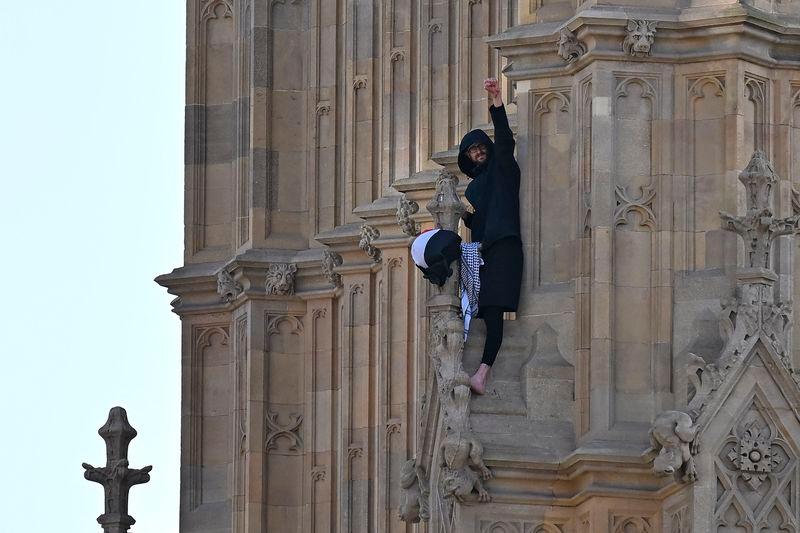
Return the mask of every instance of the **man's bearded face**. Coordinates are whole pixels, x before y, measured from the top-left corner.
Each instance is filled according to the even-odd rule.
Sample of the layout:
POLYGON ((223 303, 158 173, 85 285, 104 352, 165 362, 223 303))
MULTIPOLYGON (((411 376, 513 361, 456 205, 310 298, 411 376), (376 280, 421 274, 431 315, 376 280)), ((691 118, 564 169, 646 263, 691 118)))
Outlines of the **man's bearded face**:
POLYGON ((486 145, 482 144, 474 144, 467 149, 467 154, 471 161, 477 164, 481 164, 485 162, 488 156, 487 151, 486 145))

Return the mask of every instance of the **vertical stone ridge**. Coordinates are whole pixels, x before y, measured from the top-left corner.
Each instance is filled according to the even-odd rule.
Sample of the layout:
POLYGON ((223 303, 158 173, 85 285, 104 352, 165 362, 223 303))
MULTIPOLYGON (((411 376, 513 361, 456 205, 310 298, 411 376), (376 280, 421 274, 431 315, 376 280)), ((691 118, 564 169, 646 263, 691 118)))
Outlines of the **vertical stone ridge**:
MULTIPOLYGON (((442 287, 435 287, 433 295, 428 304, 431 321, 431 328, 428 339, 429 355, 435 370, 439 405, 439 426, 436 433, 441 435, 426 471, 431 473, 431 500, 428 506, 432 511, 433 527, 439 526, 445 531, 451 531, 456 503, 473 498, 473 491, 477 492, 477 501, 486 502, 492 500, 482 483, 492 476, 483 461, 483 447, 472 430, 470 420, 470 394, 469 378, 462 365, 464 340, 463 333, 463 321, 459 315, 458 276, 451 276, 442 287)), ((445 230, 456 231, 464 208, 456 191, 458 178, 443 169, 437 179, 435 197, 426 205, 437 227, 445 230)), ((418 480, 424 486, 424 481, 418 480)))

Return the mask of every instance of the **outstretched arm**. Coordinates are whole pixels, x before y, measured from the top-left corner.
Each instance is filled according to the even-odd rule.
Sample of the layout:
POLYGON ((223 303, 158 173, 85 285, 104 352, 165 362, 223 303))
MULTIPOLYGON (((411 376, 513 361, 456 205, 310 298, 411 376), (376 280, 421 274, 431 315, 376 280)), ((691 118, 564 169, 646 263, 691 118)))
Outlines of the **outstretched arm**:
POLYGON ((514 138, 509 125, 498 82, 496 78, 489 78, 484 81, 484 88, 487 90, 491 104, 489 109, 494 127, 494 141, 496 154, 504 161, 508 161, 509 158, 513 159, 513 154, 515 146, 514 138))

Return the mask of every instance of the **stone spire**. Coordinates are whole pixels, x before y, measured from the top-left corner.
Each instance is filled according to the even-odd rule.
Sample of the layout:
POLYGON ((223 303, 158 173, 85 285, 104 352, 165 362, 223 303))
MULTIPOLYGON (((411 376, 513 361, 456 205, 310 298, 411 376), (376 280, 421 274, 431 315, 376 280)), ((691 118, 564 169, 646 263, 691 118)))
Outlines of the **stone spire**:
POLYGON ((134 518, 128 514, 128 497, 130 488, 135 485, 146 483, 150 480, 149 473, 153 466, 147 466, 141 469, 128 469, 128 447, 132 439, 137 436, 136 430, 129 424, 125 408, 115 407, 110 410, 108 420, 97 432, 106 443, 107 463, 105 467, 94 467, 87 463, 83 463, 85 479, 102 484, 105 494, 105 512, 96 519, 106 533, 125 533, 135 522, 134 518))

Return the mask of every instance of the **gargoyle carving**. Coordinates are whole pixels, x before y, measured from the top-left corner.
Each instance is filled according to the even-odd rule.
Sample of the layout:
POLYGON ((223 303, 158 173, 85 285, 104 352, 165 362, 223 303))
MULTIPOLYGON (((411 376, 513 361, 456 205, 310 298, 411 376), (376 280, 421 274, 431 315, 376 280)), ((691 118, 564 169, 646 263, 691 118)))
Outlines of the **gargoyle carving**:
POLYGON ((560 57, 568 63, 574 62, 584 54, 586 53, 586 46, 578 40, 575 34, 567 28, 563 28, 559 34, 558 47, 558 53, 560 57))
POLYGON ((441 458, 442 476, 441 481, 442 493, 445 498, 454 498, 461 503, 474 489, 478 494, 478 501, 487 502, 492 499, 483 486, 482 480, 488 480, 493 476, 483 461, 483 447, 472 432, 468 419, 469 415, 468 406, 470 394, 468 385, 456 385, 453 390, 453 400, 455 409, 448 413, 449 422, 441 446, 441 458))
POLYGON ((243 290, 242 285, 234 280, 230 273, 224 268, 217 273, 217 292, 225 302, 230 302, 237 298, 243 290))
POLYGON ((645 57, 650 55, 651 49, 656 31, 656 22, 643 20, 629 20, 627 24, 627 34, 622 45, 624 52, 628 55, 635 57, 645 57))
POLYGON ((429 518, 428 499, 429 495, 427 478, 421 465, 416 465, 416 459, 410 459, 403 466, 401 470, 401 503, 399 509, 399 518, 408 523, 417 523, 421 521, 427 521, 429 518))
POLYGON ((266 275, 266 282, 265 287, 267 294, 280 295, 290 295, 294 294, 295 276, 298 267, 294 264, 275 263, 270 265, 266 275))
POLYGON ((681 479, 685 482, 694 482, 697 477, 693 456, 698 452, 698 443, 696 439, 697 429, 690 415, 681 411, 666 411, 657 416, 649 432, 651 443, 650 455, 654 456, 653 465, 653 470, 655 474, 660 476, 673 475, 683 472, 681 479))

